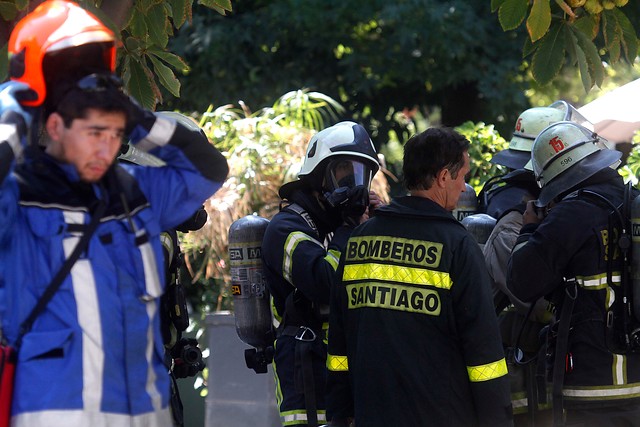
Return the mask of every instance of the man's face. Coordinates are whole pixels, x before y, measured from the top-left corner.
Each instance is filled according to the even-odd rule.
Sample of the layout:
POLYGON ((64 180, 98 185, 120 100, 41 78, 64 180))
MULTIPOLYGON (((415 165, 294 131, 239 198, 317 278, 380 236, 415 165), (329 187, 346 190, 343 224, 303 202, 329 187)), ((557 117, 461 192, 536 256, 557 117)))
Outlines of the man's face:
POLYGON ((113 162, 120 149, 125 130, 126 120, 125 114, 121 112, 105 112, 97 110, 89 110, 86 119, 74 119, 69 128, 65 127, 61 117, 54 112, 47 121, 47 130, 51 139, 47 147, 47 152, 61 162, 74 165, 82 181, 91 183, 99 181, 113 162))
POLYGON ((466 191, 465 181, 465 177, 470 170, 470 164, 468 151, 463 152, 464 165, 458 172, 456 178, 453 178, 450 172, 448 170, 449 178, 446 184, 446 204, 445 209, 452 211, 456 208, 458 201, 462 193, 466 191))

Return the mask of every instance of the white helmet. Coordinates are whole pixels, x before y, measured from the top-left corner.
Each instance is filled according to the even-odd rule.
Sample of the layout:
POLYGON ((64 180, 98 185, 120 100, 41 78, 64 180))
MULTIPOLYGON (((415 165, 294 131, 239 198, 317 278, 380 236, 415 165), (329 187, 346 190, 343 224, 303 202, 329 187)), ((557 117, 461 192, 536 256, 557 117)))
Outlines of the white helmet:
POLYGON ((586 125, 592 129, 594 127, 572 106, 564 101, 557 101, 546 107, 536 107, 528 109, 521 113, 515 124, 513 135, 508 148, 495 154, 490 161, 496 164, 505 166, 511 169, 523 169, 530 160, 533 143, 537 135, 544 129, 551 124, 561 121, 573 121, 582 125, 586 125))
POLYGON ((600 137, 591 130, 572 121, 562 121, 551 125, 544 129, 535 140, 531 155, 531 164, 536 180, 541 188, 541 192, 537 203, 540 207, 547 205, 551 200, 589 178, 599 171, 608 167, 616 167, 620 162, 621 152, 606 148, 606 141, 600 137))
POLYGON ((330 192, 342 186, 352 187, 359 185, 369 186, 371 180, 379 168, 376 150, 366 130, 359 124, 349 121, 345 121, 336 124, 319 132, 312 137, 309 142, 303 164, 298 175, 298 180, 284 185, 280 189, 281 197, 286 198, 302 182, 306 182, 312 189, 330 192), (350 172, 345 176, 340 172, 346 169, 350 172))

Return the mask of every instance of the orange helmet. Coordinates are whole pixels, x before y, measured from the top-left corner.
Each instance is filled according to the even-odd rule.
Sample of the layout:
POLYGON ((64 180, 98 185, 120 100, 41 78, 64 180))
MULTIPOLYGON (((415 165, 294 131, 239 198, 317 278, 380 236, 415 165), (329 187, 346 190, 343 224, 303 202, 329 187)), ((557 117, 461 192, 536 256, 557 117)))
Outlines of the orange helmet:
MULTIPOLYGON (((45 98, 47 90, 44 62, 45 57, 87 46, 92 44, 101 46, 99 58, 85 56, 85 61, 94 62, 98 61, 104 70, 113 73, 115 69, 115 57, 116 53, 114 33, 97 18, 92 14, 75 3, 64 0, 49 0, 44 2, 18 22, 11 34, 8 46, 10 62, 10 78, 27 84, 37 93, 37 99, 23 102, 27 106, 41 106, 45 98)), ((58 64, 65 62, 57 60, 58 64)))

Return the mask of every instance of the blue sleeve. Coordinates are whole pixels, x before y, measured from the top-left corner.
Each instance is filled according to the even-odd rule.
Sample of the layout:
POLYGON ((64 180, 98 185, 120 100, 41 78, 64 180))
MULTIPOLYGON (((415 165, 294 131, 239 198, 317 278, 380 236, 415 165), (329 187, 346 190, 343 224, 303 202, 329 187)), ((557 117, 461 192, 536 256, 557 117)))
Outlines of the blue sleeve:
POLYGON ((173 228, 187 219, 212 195, 221 187, 228 173, 228 167, 226 159, 208 140, 203 132, 190 130, 173 120, 162 117, 156 117, 149 130, 142 138, 134 143, 137 148, 150 153, 164 161, 167 165, 160 167, 152 167, 130 166, 126 168, 133 174, 151 205, 152 209, 160 219, 162 229, 173 228))

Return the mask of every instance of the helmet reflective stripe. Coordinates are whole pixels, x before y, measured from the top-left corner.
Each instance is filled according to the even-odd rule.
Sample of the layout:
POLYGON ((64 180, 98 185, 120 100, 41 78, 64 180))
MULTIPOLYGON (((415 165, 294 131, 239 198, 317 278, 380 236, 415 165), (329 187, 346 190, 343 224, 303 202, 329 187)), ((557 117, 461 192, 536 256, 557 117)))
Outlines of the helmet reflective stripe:
POLYGON ((28 84, 38 95, 37 100, 24 102, 25 105, 38 106, 42 104, 46 95, 46 89, 45 78, 43 74, 43 60, 45 55, 94 43, 106 43, 110 45, 104 59, 105 71, 115 72, 115 37, 113 32, 91 13, 72 2, 61 0, 49 0, 41 4, 33 11, 20 20, 12 32, 8 45, 10 61, 10 78, 28 84))
POLYGON ((297 177, 302 177, 310 174, 316 170, 323 161, 333 156, 346 155, 353 157, 358 157, 373 170, 374 174, 379 169, 379 165, 375 148, 365 129, 360 125, 354 122, 346 121, 337 124, 321 131, 314 135, 310 140, 302 167, 297 177))
POLYGON ((541 187, 586 157, 600 150, 598 136, 587 129, 575 123, 566 121, 556 123, 543 130, 535 141, 532 153, 532 166, 536 179, 541 187))

